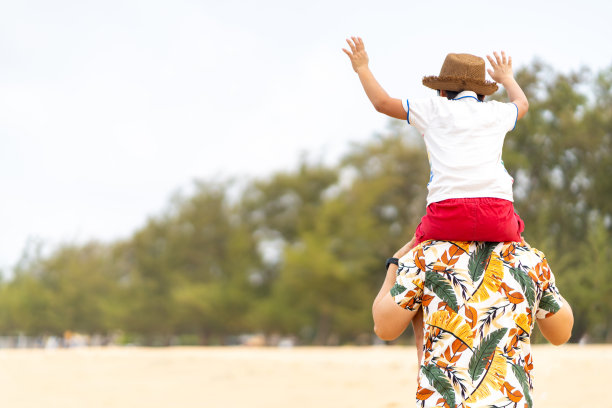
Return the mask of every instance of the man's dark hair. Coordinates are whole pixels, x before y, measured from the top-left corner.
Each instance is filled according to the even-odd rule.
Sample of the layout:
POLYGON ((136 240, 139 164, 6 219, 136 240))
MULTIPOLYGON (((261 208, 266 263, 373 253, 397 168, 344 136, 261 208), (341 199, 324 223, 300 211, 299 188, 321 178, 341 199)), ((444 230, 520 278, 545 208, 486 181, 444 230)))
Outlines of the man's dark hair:
MULTIPOLYGON (((456 98, 459 93, 463 92, 463 90, 459 91, 455 91, 445 90, 445 91, 447 95, 447 99, 451 100, 456 98)), ((477 95, 479 101, 484 101, 484 95, 480 94, 477 95)), ((439 90, 438 93, 439 95, 439 90)))

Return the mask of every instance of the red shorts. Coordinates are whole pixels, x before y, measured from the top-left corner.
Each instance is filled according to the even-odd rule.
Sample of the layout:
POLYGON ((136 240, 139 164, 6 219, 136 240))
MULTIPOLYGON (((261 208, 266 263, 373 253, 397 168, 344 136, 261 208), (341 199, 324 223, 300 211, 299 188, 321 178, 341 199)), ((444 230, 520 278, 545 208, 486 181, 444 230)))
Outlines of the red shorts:
POLYGON ((507 200, 487 197, 480 198, 468 198, 450 199, 430 204, 427 208, 426 213, 416 230, 415 235, 419 243, 429 239, 461 241, 483 241, 496 242, 521 241, 521 234, 524 230, 524 222, 514 210, 513 203, 507 200))

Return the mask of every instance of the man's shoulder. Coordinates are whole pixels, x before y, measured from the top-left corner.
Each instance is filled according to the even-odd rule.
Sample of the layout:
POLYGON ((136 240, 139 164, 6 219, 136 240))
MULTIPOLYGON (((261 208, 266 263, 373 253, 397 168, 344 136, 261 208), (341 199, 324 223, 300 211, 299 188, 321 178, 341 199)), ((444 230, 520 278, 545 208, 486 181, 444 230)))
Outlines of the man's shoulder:
POLYGON ((458 271, 468 268, 475 262, 484 262, 488 264, 492 258, 496 258, 502 268, 510 275, 514 275, 518 272, 528 275, 536 284, 549 281, 553 275, 544 253, 536 248, 532 247, 526 242, 478 242, 430 240, 425 241, 414 248, 402 262, 415 266, 424 272, 433 271, 437 268, 443 268, 448 271, 457 269, 458 271))
POLYGON ((521 242, 508 243, 504 245, 504 248, 511 251, 514 255, 516 257, 520 259, 523 264, 529 261, 529 263, 535 264, 546 261, 546 256, 543 252, 536 248, 531 246, 527 242, 523 241, 521 242))
POLYGON ((428 240, 418 245, 415 249, 420 249, 425 254, 433 253, 438 254, 450 250, 457 253, 457 256, 470 256, 481 249, 486 248, 498 254, 503 258, 517 258, 525 264, 532 264, 545 261, 546 257, 543 252, 531 246, 526 241, 518 242, 492 242, 462 241, 428 240))

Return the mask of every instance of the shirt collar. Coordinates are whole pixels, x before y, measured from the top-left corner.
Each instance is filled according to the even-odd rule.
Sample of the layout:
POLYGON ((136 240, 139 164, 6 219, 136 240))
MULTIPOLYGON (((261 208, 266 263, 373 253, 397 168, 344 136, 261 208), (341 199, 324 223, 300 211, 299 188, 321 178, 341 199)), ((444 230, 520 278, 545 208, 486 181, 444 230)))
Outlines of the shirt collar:
POLYGON ((455 100, 466 99, 473 98, 477 101, 479 101, 477 97, 477 94, 473 91, 467 90, 459 93, 456 98, 452 99, 455 100))

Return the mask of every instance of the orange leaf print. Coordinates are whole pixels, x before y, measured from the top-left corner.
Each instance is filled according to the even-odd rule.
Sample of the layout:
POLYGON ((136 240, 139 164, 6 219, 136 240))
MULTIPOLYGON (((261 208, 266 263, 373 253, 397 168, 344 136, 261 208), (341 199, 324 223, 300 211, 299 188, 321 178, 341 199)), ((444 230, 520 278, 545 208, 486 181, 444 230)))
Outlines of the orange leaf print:
POLYGON ((506 283, 502 283, 500 287, 499 292, 505 292, 507 297, 510 302, 514 304, 518 304, 524 301, 525 300, 524 296, 520 293, 515 291, 513 292, 511 287, 509 287, 506 283))
POLYGON ((444 398, 439 398, 437 402, 436 401, 436 406, 441 403, 443 402, 444 403, 443 407, 446 408, 450 408, 449 404, 448 404, 444 398))
POLYGON ((518 390, 515 390, 508 382, 504 382, 503 387, 505 390, 508 397, 512 402, 517 403, 523 398, 523 394, 518 390))
POLYGON ((467 345, 458 339, 456 339, 445 351, 444 356, 450 363, 454 363, 458 361, 461 356, 462 352, 467 349, 467 345))
POLYGON ((423 295, 422 300, 422 306, 429 306, 429 305, 434 298, 434 296, 428 295, 423 295))
POLYGON ((417 392, 416 398, 422 401, 424 401, 430 397, 434 392, 435 391, 426 388, 422 388, 420 386, 417 392))
POLYGON ((458 339, 456 339, 452 344, 451 346, 453 353, 458 353, 463 351, 467 349, 468 346, 464 343, 458 339))
POLYGON ((426 271, 425 257, 422 246, 421 247, 417 249, 416 253, 415 260, 414 260, 417 267, 422 271, 426 271))
POLYGON ((478 316, 475 308, 468 305, 465 305, 465 313, 466 319, 468 323, 472 329, 474 328, 477 322, 478 318, 478 316))
POLYGON ((516 248, 515 244, 512 243, 503 250, 501 254, 502 259, 507 262, 511 262, 513 260, 514 256, 513 254, 516 248))
POLYGON ((531 354, 528 354, 525 359, 525 365, 524 367, 527 374, 529 374, 533 369, 533 360, 531 354))
POLYGON ((444 310, 452 314, 455 314, 455 312, 451 307, 450 308, 446 302, 439 302, 438 305, 438 311, 440 311, 444 310))
POLYGON ((416 292, 414 291, 409 291, 399 303, 400 306, 404 308, 408 308, 412 309, 415 307, 416 301, 416 292))
POLYGON ((449 266, 447 267, 450 267, 454 266, 459 259, 460 255, 464 253, 465 251, 461 248, 455 245, 451 245, 451 246, 448 250, 444 252, 440 260, 444 264, 449 266))
POLYGON ((459 249, 465 253, 465 252, 469 252, 470 246, 470 242, 462 241, 453 241, 453 245, 458 247, 459 249))
POLYGON ((446 305, 444 309, 445 310, 450 313, 450 314, 455 313, 453 309, 450 306, 446 305))
POLYGON ((509 292, 511 293, 507 293, 507 297, 511 303, 516 304, 518 304, 524 301, 524 296, 518 292, 509 292))
POLYGON ((508 343, 506 347, 507 352, 510 356, 510 354, 514 355, 513 349, 518 346, 519 340, 520 342, 519 335, 523 332, 521 329, 520 333, 517 329, 512 329, 511 332, 512 333, 508 343))
POLYGON ((445 272, 448 270, 447 266, 440 263, 437 263, 432 266, 432 270, 436 271, 437 272, 445 272))
MULTIPOLYGON (((540 280, 542 281, 546 281, 550 280, 551 276, 551 271, 549 267, 546 259, 543 259, 542 263, 541 264, 541 273, 540 280)), ((539 263, 538 266, 540 265, 539 263)))
POLYGON ((531 269, 528 273, 528 274, 532 280, 534 280, 536 282, 539 280, 537 276, 536 276, 532 270, 531 269))
POLYGON ((442 331, 438 328, 434 328, 433 330, 429 331, 426 340, 426 350, 433 350, 433 343, 432 339, 439 336, 441 332, 442 331))
POLYGON ((532 310, 529 308, 526 309, 528 320, 528 324, 531 328, 532 323, 533 325, 533 321, 532 310))

